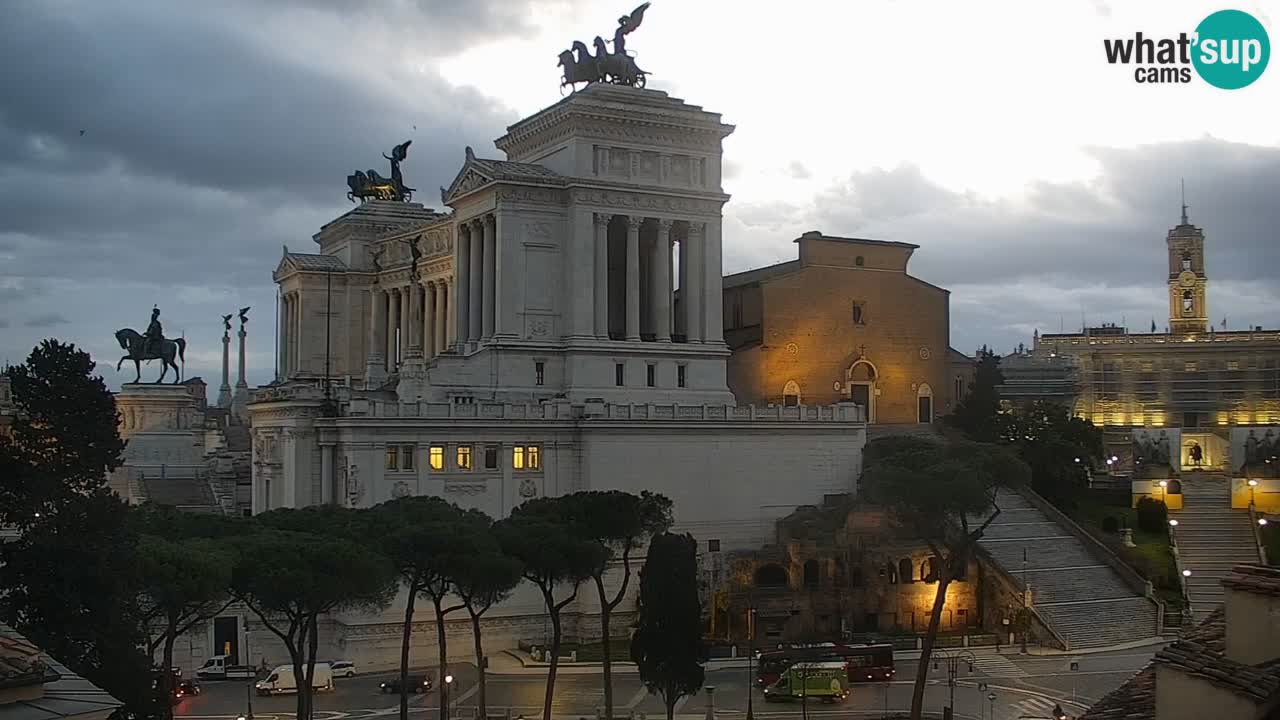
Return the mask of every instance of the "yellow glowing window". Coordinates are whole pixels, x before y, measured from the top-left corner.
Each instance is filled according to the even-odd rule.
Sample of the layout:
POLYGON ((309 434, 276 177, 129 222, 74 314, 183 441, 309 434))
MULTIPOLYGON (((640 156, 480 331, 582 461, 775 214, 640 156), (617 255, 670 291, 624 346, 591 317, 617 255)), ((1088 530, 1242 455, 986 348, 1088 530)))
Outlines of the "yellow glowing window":
POLYGON ((456 464, 459 469, 468 470, 472 469, 472 448, 469 446, 458 446, 456 456, 456 464))
POLYGON ((432 446, 429 450, 429 463, 432 470, 443 470, 444 464, 444 447, 440 446, 432 446))
POLYGON ((535 446, 528 446, 527 449, 528 469, 535 470, 541 469, 541 458, 539 446, 533 445, 535 446))
POLYGON ((387 448, 385 455, 385 470, 398 470, 399 451, 399 447, 392 446, 387 448))
POLYGON ((513 458, 512 467, 517 470, 525 468, 525 448, 522 446, 515 446, 513 449, 513 458))

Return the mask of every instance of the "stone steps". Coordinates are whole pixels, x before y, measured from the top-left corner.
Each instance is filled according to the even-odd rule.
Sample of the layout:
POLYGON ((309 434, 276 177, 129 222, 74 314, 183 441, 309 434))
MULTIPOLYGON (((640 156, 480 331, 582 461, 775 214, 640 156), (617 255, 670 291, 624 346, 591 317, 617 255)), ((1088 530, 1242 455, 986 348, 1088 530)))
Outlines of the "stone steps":
POLYGON ((1067 530, 1018 494, 1004 492, 996 499, 1001 511, 981 541, 983 548, 1014 578, 1025 578, 1031 590, 1033 605, 1048 624, 1066 640, 1072 649, 1102 647, 1157 635, 1157 608, 1154 603, 1138 594, 1067 530))
POLYGON ((1181 566, 1193 574, 1183 580, 1195 618, 1202 618, 1223 603, 1226 594, 1220 582, 1236 564, 1258 561, 1253 529, 1246 510, 1231 510, 1230 480, 1221 474, 1183 480, 1183 510, 1170 512, 1170 517, 1180 522, 1175 531, 1181 566))

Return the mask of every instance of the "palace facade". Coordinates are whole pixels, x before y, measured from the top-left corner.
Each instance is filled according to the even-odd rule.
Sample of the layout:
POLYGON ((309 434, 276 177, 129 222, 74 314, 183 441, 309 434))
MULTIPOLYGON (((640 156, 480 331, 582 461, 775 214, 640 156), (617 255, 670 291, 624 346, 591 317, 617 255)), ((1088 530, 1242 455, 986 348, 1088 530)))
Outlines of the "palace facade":
POLYGON ((1006 388, 1017 388, 1019 400, 1048 399, 1068 402, 1074 413, 1107 430, 1110 448, 1119 456, 1131 459, 1131 438, 1135 429, 1164 429, 1182 449, 1171 458, 1172 469, 1198 467, 1251 475, 1262 474, 1261 468, 1242 473, 1245 464, 1267 465, 1247 440, 1251 432, 1257 440, 1280 432, 1280 331, 1257 327, 1230 331, 1209 324, 1208 287, 1204 231, 1190 223, 1184 211, 1180 224, 1169 231, 1166 240, 1169 319, 1164 332, 1136 333, 1115 324, 1089 328, 1080 333, 1035 335, 1032 351, 1006 366, 1006 388), (1193 446, 1203 449, 1198 464, 1190 457, 1193 446))

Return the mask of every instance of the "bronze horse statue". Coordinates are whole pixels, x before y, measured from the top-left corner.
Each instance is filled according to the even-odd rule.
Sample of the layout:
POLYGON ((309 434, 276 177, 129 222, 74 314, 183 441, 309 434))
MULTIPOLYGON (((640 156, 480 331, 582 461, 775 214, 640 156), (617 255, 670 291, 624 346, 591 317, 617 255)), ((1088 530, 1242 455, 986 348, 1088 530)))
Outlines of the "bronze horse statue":
POLYGON ((156 382, 162 383, 170 367, 175 371, 174 385, 181 381, 180 370, 174 359, 184 361, 185 340, 181 338, 160 340, 158 352, 146 348, 147 343, 144 336, 129 327, 116 331, 115 336, 120 345, 128 354, 122 357, 117 365, 117 372, 125 360, 135 361, 135 383, 140 382, 140 361, 158 359, 162 360, 163 366, 162 374, 156 382))

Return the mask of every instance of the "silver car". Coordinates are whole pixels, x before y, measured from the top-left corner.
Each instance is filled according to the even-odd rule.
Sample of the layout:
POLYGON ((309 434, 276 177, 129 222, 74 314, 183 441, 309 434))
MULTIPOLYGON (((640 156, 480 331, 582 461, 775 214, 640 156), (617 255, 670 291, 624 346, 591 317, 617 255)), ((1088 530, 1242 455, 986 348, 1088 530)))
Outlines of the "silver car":
POLYGON ((357 672, 356 666, 353 661, 345 660, 337 660, 330 664, 332 671, 334 677, 341 677, 350 678, 355 676, 357 672))

